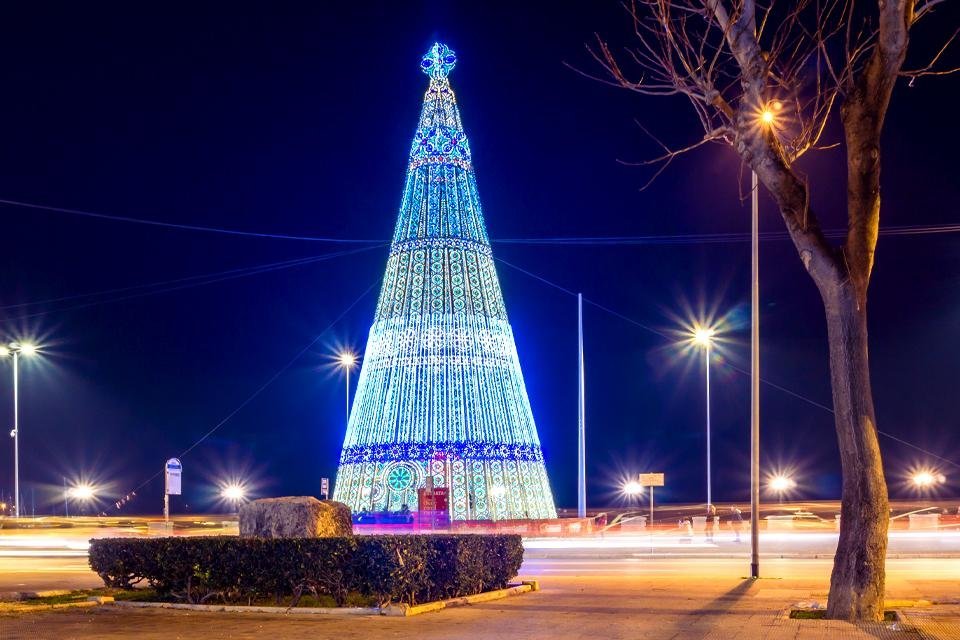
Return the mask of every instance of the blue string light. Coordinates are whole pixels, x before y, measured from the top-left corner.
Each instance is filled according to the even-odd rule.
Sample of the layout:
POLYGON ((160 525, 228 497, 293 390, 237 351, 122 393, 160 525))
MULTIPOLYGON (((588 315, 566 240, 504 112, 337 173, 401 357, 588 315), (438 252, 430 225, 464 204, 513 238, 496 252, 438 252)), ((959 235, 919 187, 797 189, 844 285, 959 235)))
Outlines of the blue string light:
POLYGON ((404 505, 416 509, 417 491, 431 477, 435 487, 449 487, 451 516, 455 519, 553 518, 557 516, 539 441, 496 271, 480 204, 469 146, 448 76, 457 61, 453 51, 438 42, 422 58, 421 69, 431 78, 410 152, 406 182, 380 297, 368 340, 342 452, 334 496, 355 510, 398 510, 404 505))

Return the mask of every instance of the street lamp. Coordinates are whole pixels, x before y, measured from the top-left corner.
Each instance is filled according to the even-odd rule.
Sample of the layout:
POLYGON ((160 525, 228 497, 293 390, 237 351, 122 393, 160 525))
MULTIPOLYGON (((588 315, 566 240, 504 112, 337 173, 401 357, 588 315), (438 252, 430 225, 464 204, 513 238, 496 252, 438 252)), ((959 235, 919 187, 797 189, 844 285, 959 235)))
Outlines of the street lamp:
POLYGON ((796 487, 796 482, 791 477, 784 475, 776 475, 771 477, 768 483, 769 489, 778 495, 779 502, 782 504, 783 500, 783 495, 796 487))
MULTIPOLYGON (((96 499, 96 488, 88 483, 81 483, 70 487, 66 492, 66 497, 82 504, 86 504, 96 499)), ((78 507, 78 515, 82 515, 81 511, 78 507)))
POLYGON ((0 357, 12 356, 13 360, 14 417, 14 425, 10 435, 14 440, 14 469, 15 481, 13 507, 13 517, 20 517, 19 465, 19 360, 22 355, 28 357, 37 354, 38 346, 29 343, 13 341, 6 346, 0 346, 0 357))
POLYGON ((350 372, 356 365, 357 361, 357 357, 352 351, 344 350, 337 355, 337 360, 338 366, 344 370, 345 374, 346 389, 345 420, 349 424, 350 402, 350 372))
POLYGON ((945 476, 928 470, 921 470, 912 474, 911 481, 914 486, 919 489, 927 489, 939 484, 944 483, 946 480, 945 476))
MULTIPOLYGON (((759 196, 758 177, 756 171, 751 171, 751 178, 751 413, 751 547, 751 578, 759 578, 759 528, 760 490, 760 420, 759 416, 760 404, 759 305, 759 196)), ((778 101, 774 101, 762 107, 758 120, 759 125, 773 135, 777 126, 777 114, 784 105, 778 101)))
MULTIPOLYGON (((641 495, 643 491, 643 487, 637 480, 632 480, 624 483, 621 489, 624 495, 628 496, 628 504, 636 497, 641 495)), ((639 507, 639 502, 637 506, 639 507)))
POLYGON ((695 327, 692 337, 694 344, 704 348, 704 361, 706 381, 706 456, 707 495, 706 500, 708 514, 712 503, 712 479, 711 456, 711 431, 710 408, 710 354, 713 337, 717 332, 711 328, 695 327))
POLYGON ((68 492, 68 496, 76 500, 84 501, 88 501, 94 498, 95 494, 95 488, 87 484, 82 484, 70 488, 68 492))

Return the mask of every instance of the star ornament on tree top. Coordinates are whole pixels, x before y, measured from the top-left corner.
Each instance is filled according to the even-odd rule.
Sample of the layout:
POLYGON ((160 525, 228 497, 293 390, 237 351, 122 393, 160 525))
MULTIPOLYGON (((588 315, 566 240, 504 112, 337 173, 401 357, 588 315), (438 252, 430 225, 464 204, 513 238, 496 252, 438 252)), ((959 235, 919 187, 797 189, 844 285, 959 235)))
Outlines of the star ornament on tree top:
POLYGON ((422 58, 421 65, 422 71, 434 79, 440 79, 446 77, 454 67, 456 63, 456 53, 444 44, 435 43, 422 58))

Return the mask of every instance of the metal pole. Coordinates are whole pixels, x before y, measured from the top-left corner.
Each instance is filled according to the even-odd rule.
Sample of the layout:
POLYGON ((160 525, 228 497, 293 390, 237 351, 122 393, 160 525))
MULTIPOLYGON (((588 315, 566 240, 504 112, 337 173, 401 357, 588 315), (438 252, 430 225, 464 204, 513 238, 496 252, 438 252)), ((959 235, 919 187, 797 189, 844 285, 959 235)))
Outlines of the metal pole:
POLYGON ((709 516, 710 506, 712 503, 712 482, 711 459, 711 430, 710 407, 710 342, 708 341, 705 348, 706 393, 706 463, 707 485, 707 511, 709 516))
POLYGON ((760 459, 759 387, 760 375, 759 346, 759 263, 758 240, 759 219, 758 208, 758 178, 756 172, 752 172, 752 219, 751 242, 752 248, 751 271, 752 278, 751 297, 751 578, 759 578, 759 493, 760 475, 759 471, 760 459))
POLYGON ((346 408, 345 413, 347 426, 349 426, 350 400, 350 368, 348 365, 346 368, 346 408))
POLYGON ((65 517, 69 517, 68 502, 68 492, 66 479, 67 478, 63 477, 64 491, 64 497, 65 517))
POLYGON ((578 366, 579 370, 578 423, 578 518, 586 518, 585 458, 585 371, 584 362, 582 294, 578 293, 578 349, 579 361, 578 366))
POLYGON ((652 527, 654 520, 654 490, 653 486, 650 486, 650 523, 652 527))
POLYGON ((163 509, 164 517, 164 521, 167 522, 169 521, 169 497, 168 474, 166 463, 164 465, 164 505, 163 509))
POLYGON ((21 513, 21 499, 19 477, 19 423, 18 419, 19 409, 19 385, 18 381, 19 375, 19 351, 14 349, 13 356, 14 396, 14 443, 15 465, 14 517, 20 517, 21 513))

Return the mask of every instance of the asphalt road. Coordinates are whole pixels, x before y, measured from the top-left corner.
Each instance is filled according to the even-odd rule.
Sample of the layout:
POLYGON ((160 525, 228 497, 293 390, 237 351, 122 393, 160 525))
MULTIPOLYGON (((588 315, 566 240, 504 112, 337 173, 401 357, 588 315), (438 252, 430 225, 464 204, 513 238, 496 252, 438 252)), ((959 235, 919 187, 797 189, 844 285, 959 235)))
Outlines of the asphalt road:
MULTIPOLYGON (((637 573, 690 574, 706 567, 725 567, 721 571, 745 572, 750 563, 749 523, 743 523, 739 536, 726 518, 712 535, 669 523, 655 529, 631 529, 579 538, 546 538, 526 539, 524 573, 532 576, 569 574, 578 575, 611 575, 637 573)), ((205 519, 186 517, 177 518, 173 529, 164 528, 158 521, 141 518, 122 521, 42 519, 12 527, 10 521, 0 521, 0 592, 96 587, 102 583, 87 567, 87 549, 90 538, 167 535, 237 535, 237 524, 218 516, 205 519)), ((760 541, 762 567, 781 567, 829 567, 838 540, 834 522, 827 517, 836 503, 794 503, 775 507, 773 513, 799 509, 821 515, 819 522, 785 521, 762 530, 760 541), (781 563, 788 560, 812 561, 810 563, 781 563)), ((890 532, 888 555, 890 570, 920 571, 939 576, 960 574, 960 523, 951 515, 935 530, 910 530, 906 518, 897 519, 890 532)), ((694 505, 664 508, 663 518, 674 523, 693 512, 694 505)), ((923 506, 904 502, 895 505, 895 513, 903 513, 923 506)))

